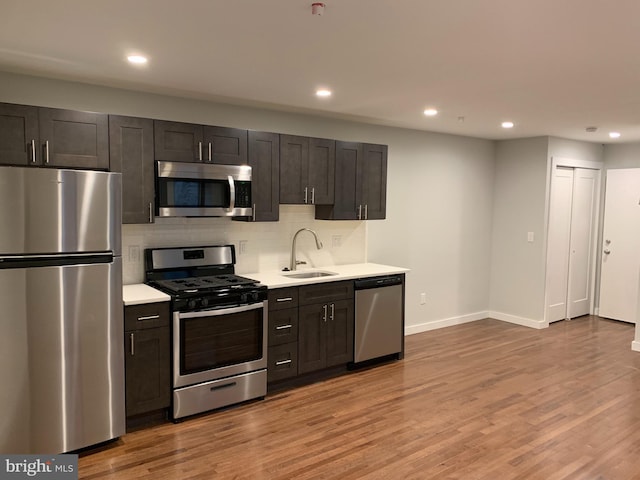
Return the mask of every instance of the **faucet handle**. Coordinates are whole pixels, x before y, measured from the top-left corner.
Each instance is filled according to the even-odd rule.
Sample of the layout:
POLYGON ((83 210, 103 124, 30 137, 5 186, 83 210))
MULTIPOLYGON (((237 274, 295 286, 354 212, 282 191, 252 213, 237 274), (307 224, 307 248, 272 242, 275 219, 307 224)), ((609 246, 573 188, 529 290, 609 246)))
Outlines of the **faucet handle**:
POLYGON ((302 261, 296 260, 296 265, 306 265, 307 263, 306 261, 302 261))

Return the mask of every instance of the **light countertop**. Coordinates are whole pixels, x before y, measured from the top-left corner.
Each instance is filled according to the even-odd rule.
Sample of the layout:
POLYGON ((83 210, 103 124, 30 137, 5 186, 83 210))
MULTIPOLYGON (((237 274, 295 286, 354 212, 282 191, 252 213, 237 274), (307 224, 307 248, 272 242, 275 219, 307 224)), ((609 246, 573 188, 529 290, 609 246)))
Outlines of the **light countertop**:
POLYGON ((170 296, 156 289, 145 284, 123 285, 123 300, 125 306, 170 301, 170 296))
MULTIPOLYGON (((363 263, 359 264, 339 265, 324 268, 302 268, 292 272, 272 271, 266 272, 242 273, 238 275, 256 280, 271 289, 320 283, 332 282, 360 278, 402 273, 407 273, 409 269, 401 267, 390 266, 372 263, 363 263), (317 271, 331 272, 336 274, 330 276, 298 279, 294 278, 289 278, 283 275, 289 273, 299 273, 317 271)), ((170 296, 146 284, 123 285, 123 298, 125 306, 170 301, 170 296)))
POLYGON ((359 264, 338 265, 319 268, 300 268, 294 272, 272 271, 268 272, 242 273, 239 275, 253 279, 267 286, 271 289, 278 288, 304 285, 339 281, 360 278, 370 277, 410 272, 407 268, 384 265, 372 263, 361 263, 359 264), (284 276, 289 273, 296 273, 311 272, 318 271, 331 272, 337 274, 329 276, 297 279, 284 276))

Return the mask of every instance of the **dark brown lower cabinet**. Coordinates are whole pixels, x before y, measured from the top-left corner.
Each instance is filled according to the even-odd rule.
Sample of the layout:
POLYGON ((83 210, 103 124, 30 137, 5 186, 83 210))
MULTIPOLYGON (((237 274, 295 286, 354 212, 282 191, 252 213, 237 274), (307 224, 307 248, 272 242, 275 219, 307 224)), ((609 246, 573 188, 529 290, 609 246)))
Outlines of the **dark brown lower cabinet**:
POLYGON ((126 416, 130 417, 169 408, 171 399, 169 308, 169 302, 129 306, 125 307, 125 358, 126 416))
POLYGON ((299 373, 305 373, 347 363, 353 361, 353 348, 354 314, 353 299, 328 302, 324 304, 318 304, 301 306, 299 310, 298 367, 299 373))

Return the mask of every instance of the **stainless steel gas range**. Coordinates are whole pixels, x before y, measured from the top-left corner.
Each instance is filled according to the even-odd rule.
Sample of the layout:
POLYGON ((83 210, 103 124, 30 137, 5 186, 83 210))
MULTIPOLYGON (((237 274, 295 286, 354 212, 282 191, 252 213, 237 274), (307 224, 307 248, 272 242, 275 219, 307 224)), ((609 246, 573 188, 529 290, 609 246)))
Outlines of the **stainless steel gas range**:
POLYGON ((267 379, 267 287, 252 280, 234 274, 235 250, 233 245, 145 249, 146 283, 169 294, 172 298, 172 371, 173 391, 172 414, 174 420, 206 411, 265 396, 267 379))

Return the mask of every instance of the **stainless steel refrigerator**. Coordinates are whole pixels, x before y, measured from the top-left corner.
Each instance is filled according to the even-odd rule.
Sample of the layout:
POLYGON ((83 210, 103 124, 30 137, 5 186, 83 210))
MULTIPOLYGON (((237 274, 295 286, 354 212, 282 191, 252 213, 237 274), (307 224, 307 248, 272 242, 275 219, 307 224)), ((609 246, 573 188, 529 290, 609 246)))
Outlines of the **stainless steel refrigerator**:
POLYGON ((50 454, 68 452, 103 442, 125 433, 121 227, 121 178, 117 173, 39 168, 0 167, 0 453, 29 454, 50 454))

